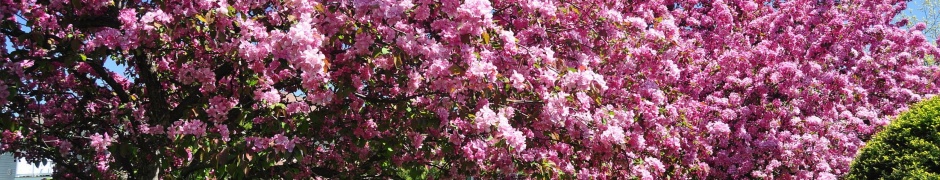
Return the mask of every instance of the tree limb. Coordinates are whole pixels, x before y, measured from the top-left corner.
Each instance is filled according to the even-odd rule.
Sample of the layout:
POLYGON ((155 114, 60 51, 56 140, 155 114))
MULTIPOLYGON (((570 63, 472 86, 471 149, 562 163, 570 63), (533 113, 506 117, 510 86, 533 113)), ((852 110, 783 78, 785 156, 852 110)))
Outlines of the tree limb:
POLYGON ((122 103, 126 103, 130 102, 130 97, 126 90, 112 77, 108 70, 105 69, 102 64, 97 62, 89 61, 88 63, 92 68, 98 75, 100 77, 107 83, 118 96, 122 103))
POLYGON ((185 115, 187 111, 186 110, 190 109, 192 105, 199 101, 200 97, 202 96, 197 93, 193 93, 195 94, 191 94, 185 98, 180 102, 178 106, 177 106, 164 117, 167 120, 177 120, 181 118, 185 115))
POLYGON ((408 96, 401 96, 393 98, 389 98, 373 97, 369 96, 359 93, 354 93, 355 96, 365 100, 369 102, 378 103, 397 103, 413 99, 419 97, 429 95, 441 95, 444 93, 434 92, 427 92, 429 93, 424 93, 408 96))

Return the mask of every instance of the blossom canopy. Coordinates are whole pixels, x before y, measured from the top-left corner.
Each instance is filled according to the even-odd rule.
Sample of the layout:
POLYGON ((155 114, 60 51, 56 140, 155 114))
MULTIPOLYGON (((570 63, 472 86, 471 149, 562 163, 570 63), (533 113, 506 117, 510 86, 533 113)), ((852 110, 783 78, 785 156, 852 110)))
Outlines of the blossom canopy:
POLYGON ((109 179, 198 178, 390 178, 529 177, 595 179, 635 177, 641 179, 676 178, 739 179, 746 178, 835 179, 849 172, 849 164, 869 139, 912 103, 937 95, 940 70, 930 58, 940 56, 940 50, 922 35, 923 25, 908 29, 891 20, 906 6, 904 0, 795 0, 791 1, 699 0, 629 1, 615 0, 245 0, 0 0, 0 96, 0 130, 3 136, 1 150, 35 163, 56 162, 55 178, 109 179))

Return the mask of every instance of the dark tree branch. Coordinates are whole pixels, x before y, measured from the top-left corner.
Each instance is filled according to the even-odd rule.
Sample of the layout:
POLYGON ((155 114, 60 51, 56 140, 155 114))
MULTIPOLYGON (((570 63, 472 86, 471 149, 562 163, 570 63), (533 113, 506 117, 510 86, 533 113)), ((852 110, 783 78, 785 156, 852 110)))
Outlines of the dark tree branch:
POLYGON ((127 148, 120 145, 118 145, 119 150, 117 153, 113 153, 116 161, 121 164, 121 168, 128 173, 130 177, 137 177, 137 176, 134 170, 134 166, 133 166, 128 158, 124 156, 125 155, 121 152, 124 152, 123 148, 127 148))
POLYGON ((329 168, 321 167, 312 167, 310 171, 319 176, 329 178, 333 178, 337 176, 340 172, 337 171, 329 168))
POLYGON ((90 61, 87 62, 98 75, 100 77, 107 83, 118 96, 121 102, 125 103, 130 102, 130 97, 126 90, 112 77, 108 70, 105 69, 101 63, 90 61))
MULTIPOLYGON (((336 178, 342 173, 336 170, 324 167, 308 167, 314 175, 326 178, 336 178)), ((300 168, 300 165, 296 163, 289 164, 279 165, 272 166, 270 170, 277 172, 284 172, 289 170, 286 168, 300 168)), ((259 174, 264 170, 258 169, 252 169, 248 174, 259 174)), ((184 177, 186 176, 181 176, 184 177)))
MULTIPOLYGON (((210 165, 215 164, 229 164, 237 160, 237 156, 227 156, 227 157, 224 161, 224 162, 219 160, 219 158, 216 158, 217 163, 206 163, 195 161, 194 161, 188 165, 188 166, 181 169, 180 177, 183 178, 193 178, 191 177, 190 177, 194 172, 208 168, 209 168, 213 167, 210 165)), ((220 154, 225 154, 230 153, 229 148, 225 148, 218 153, 220 154)))
POLYGON ((196 161, 192 161, 189 165, 181 170, 180 177, 183 178, 194 178, 192 177, 191 177, 194 172, 208 168, 209 168, 209 164, 204 163, 196 161))
POLYGON ((519 99, 521 100, 513 99, 508 99, 505 101, 512 103, 521 103, 526 104, 531 103, 538 104, 542 103, 541 101, 537 100, 531 100, 519 99))
POLYGON ((96 17, 81 17, 75 21, 72 22, 73 26, 80 29, 96 28, 103 27, 108 27, 116 29, 119 29, 122 24, 117 18, 117 16, 100 16, 96 17))
MULTIPOLYGON (((147 60, 146 55, 142 54, 136 54, 133 58, 137 68, 139 77, 136 81, 143 82, 145 86, 146 95, 149 104, 148 109, 151 119, 160 119, 160 116, 165 115, 164 112, 169 109, 166 97, 163 92, 162 85, 156 75, 156 69, 147 60)), ((171 118, 171 120, 175 119, 179 118, 171 118)))
POLYGON ((188 96, 181 101, 178 106, 177 106, 165 116, 166 121, 167 120, 177 120, 181 118, 186 115, 187 111, 187 110, 191 108, 193 104, 197 103, 201 98, 201 95, 198 93, 193 93, 188 96))
POLYGON ((407 101, 418 97, 430 95, 442 95, 445 93, 433 92, 427 92, 429 93, 424 93, 408 96, 401 96, 393 98, 389 98, 375 97, 369 96, 359 93, 354 93, 355 96, 365 100, 369 102, 378 103, 397 103, 407 101))
POLYGON ((91 29, 104 27, 108 27, 116 29, 120 29, 123 23, 118 19, 119 12, 119 8, 111 6, 107 10, 100 14, 94 15, 74 16, 77 14, 67 14, 63 20, 60 24, 63 27, 67 27, 70 23, 73 27, 81 29, 91 29))
POLYGON ((27 34, 23 31, 18 29, 12 29, 0 28, 0 34, 2 34, 10 36, 11 38, 16 37, 17 37, 27 34))

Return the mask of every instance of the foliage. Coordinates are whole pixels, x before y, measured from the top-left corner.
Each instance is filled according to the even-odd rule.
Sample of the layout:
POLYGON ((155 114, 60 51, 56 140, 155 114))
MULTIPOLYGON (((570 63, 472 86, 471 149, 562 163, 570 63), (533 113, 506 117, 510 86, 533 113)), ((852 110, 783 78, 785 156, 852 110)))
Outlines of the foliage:
POLYGON ((849 179, 899 179, 907 177, 921 179, 937 179, 940 167, 940 130, 940 98, 933 98, 913 106, 910 111, 901 114, 881 132, 880 132, 863 148, 854 162, 848 175, 849 179))
POLYGON ((241 179, 248 176, 265 179, 319 177, 348 179, 421 177, 444 178, 476 177, 497 179, 506 177, 559 178, 677 178, 724 179, 765 178, 832 179, 845 174, 859 147, 907 105, 937 93, 940 68, 921 62, 926 55, 939 56, 940 51, 923 37, 921 26, 907 30, 888 22, 903 9, 903 1, 798 0, 792 1, 678 1, 438 0, 326 0, 205 0, 0 0, 0 33, 5 40, 0 63, 0 129, 3 133, 1 150, 37 163, 48 159, 56 164, 57 178, 109 179, 204 178, 241 179), (284 100, 285 93, 299 94, 300 101, 284 100), (104 67, 114 62, 120 70, 104 67))

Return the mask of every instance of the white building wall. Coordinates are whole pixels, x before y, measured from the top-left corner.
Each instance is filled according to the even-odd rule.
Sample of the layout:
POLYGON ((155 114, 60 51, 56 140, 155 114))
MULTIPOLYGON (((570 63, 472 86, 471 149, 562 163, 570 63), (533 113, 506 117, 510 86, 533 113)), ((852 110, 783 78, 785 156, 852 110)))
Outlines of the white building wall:
POLYGON ((17 171, 16 170, 17 164, 15 161, 15 159, 12 154, 6 153, 4 154, 0 154, 0 180, 14 180, 17 171))

